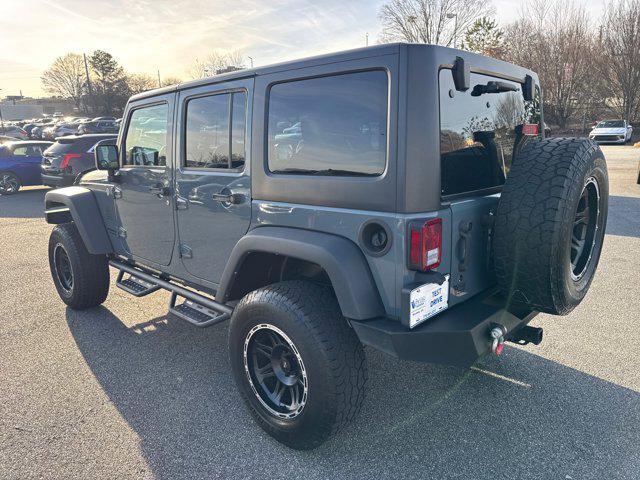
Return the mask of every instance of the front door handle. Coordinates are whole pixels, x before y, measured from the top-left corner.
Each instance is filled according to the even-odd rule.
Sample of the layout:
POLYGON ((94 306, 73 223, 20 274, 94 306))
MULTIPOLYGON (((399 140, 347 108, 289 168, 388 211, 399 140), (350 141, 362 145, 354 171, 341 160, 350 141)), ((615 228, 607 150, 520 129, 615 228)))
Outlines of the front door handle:
POLYGON ((232 204, 239 204, 244 202, 244 195, 239 193, 225 193, 219 192, 221 193, 216 193, 212 194, 213 200, 223 203, 232 204))
POLYGON ((171 190, 170 187, 165 186, 161 185, 154 185, 156 186, 151 186, 148 188, 149 192, 156 195, 160 198, 171 194, 171 190))

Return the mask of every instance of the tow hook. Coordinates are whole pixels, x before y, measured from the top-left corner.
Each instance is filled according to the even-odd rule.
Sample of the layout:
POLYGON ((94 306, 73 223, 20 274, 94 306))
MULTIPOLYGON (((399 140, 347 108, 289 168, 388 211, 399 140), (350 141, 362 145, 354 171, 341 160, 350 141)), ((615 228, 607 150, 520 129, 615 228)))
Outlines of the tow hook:
POLYGON ((501 325, 495 325, 489 332, 491 339, 492 343, 491 348, 491 352, 495 355, 499 355, 503 352, 505 338, 504 337, 507 331, 505 327, 501 325))

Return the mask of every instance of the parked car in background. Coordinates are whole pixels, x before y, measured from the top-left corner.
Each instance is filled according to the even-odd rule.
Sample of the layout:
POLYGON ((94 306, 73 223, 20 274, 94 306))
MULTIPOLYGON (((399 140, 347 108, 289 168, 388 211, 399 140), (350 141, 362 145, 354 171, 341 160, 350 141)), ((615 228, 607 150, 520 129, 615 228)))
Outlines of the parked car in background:
POLYGON ((24 140, 28 139, 28 135, 26 131, 19 127, 14 125, 9 125, 5 124, 0 127, 0 135, 10 136, 19 139, 24 140))
POLYGON ((594 141, 600 143, 614 143, 623 144, 630 141, 633 133, 633 129, 630 123, 624 120, 602 120, 592 130, 589 135, 589 138, 594 141))
POLYGON ((0 194, 7 195, 16 193, 22 186, 37 185, 41 185, 40 168, 43 151, 51 145, 51 142, 22 141, 6 142, 0 146, 0 194))
POLYGON ((0 135, 0 144, 19 140, 18 138, 13 137, 5 135, 0 135))
POLYGON ((61 137, 45 151, 41 161, 41 167, 42 183, 47 186, 56 187, 68 186, 73 184, 75 179, 79 174, 95 168, 95 163, 93 151, 95 145, 99 140, 114 139, 118 136, 114 134, 88 134, 82 136, 76 135, 61 137))
POLYGON ((27 123, 21 128, 23 128, 29 137, 31 137, 31 133, 32 129, 37 125, 34 123, 27 123))
POLYGON ((91 120, 95 122, 102 121, 110 121, 115 122, 116 118, 111 116, 103 116, 99 117, 96 117, 91 120))
POLYGON ((60 123, 55 126, 52 131, 53 135, 52 138, 56 138, 71 135, 75 135, 77 132, 79 124, 71 122, 67 122, 65 123, 60 123))
POLYGON ((92 120, 92 121, 80 124, 78 128, 78 134, 82 135, 86 134, 109 133, 117 133, 119 129, 114 120, 102 120, 98 121, 92 120))

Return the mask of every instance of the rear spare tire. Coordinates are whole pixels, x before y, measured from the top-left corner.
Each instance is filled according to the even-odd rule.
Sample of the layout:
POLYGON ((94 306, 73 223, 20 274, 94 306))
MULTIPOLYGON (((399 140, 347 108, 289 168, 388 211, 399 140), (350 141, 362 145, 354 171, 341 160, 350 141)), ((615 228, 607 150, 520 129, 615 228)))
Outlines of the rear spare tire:
POLYGON ((568 314, 584 298, 593 278, 602 248, 608 208, 608 174, 604 157, 599 147, 592 140, 575 138, 554 138, 528 142, 516 156, 506 180, 496 214, 493 247, 495 271, 498 283, 510 305, 524 305, 538 311, 560 315, 568 314))

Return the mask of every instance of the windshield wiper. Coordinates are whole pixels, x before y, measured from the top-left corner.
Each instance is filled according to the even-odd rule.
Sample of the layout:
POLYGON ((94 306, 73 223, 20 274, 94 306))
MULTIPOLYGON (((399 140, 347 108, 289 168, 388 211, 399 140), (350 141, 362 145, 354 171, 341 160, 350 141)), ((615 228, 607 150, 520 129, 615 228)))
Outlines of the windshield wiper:
POLYGON ((471 92, 471 96, 479 96, 486 93, 499 93, 513 91, 518 91, 518 88, 514 85, 509 83, 498 81, 489 81, 486 85, 480 84, 476 85, 471 92))
POLYGON ((336 169, 329 169, 315 170, 311 169, 291 168, 286 168, 284 169, 276 170, 272 173, 297 173, 309 175, 324 176, 376 176, 376 174, 371 174, 367 173, 336 169))

